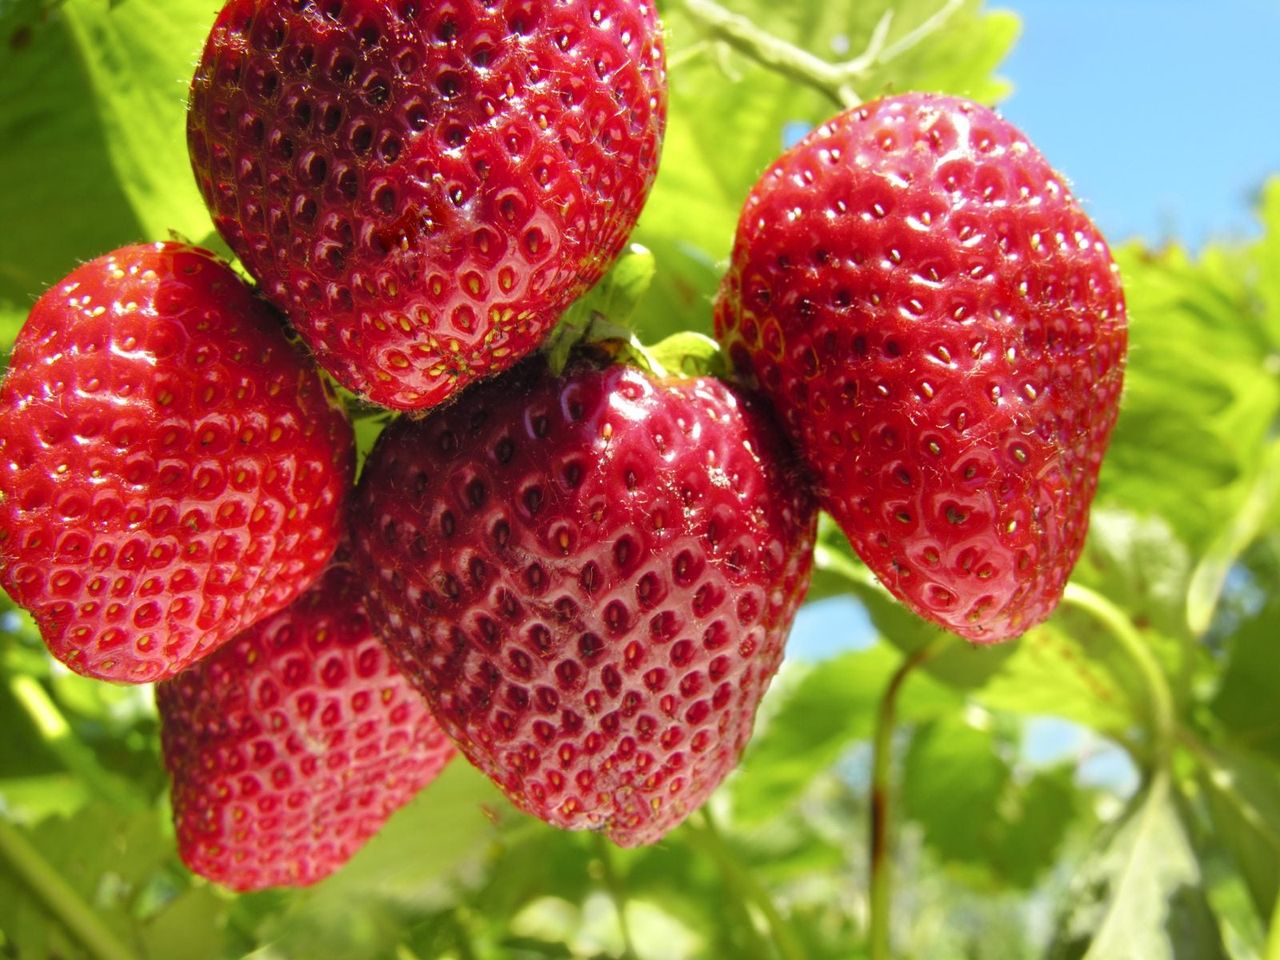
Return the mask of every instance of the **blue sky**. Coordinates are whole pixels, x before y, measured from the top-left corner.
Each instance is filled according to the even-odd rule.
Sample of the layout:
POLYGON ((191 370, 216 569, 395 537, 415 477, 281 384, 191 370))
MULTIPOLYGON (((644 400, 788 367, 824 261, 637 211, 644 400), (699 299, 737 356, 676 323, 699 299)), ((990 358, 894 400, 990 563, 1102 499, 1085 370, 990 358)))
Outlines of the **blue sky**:
POLYGON ((1023 20, 1023 34, 1002 72, 1016 87, 1001 109, 1071 181, 1102 230, 1115 241, 1137 235, 1156 243, 1175 235, 1196 248, 1209 238, 1248 234, 1255 229, 1248 198, 1268 173, 1280 172, 1280 0, 991 0, 990 6, 1015 10, 1023 20))

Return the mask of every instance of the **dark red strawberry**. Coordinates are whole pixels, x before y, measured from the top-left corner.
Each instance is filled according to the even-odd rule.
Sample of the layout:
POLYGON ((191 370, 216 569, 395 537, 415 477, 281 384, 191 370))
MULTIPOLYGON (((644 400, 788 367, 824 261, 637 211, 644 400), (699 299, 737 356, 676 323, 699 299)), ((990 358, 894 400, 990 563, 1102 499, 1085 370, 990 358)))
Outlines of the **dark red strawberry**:
POLYGON ((977 642, 1013 637, 1050 615, 1081 549, 1099 466, 1117 414, 1126 348, 1125 304, 1119 277, 1106 244, 1058 175, 1020 132, 985 107, 952 97, 906 93, 854 109, 821 126, 780 158, 753 189, 741 216, 732 263, 717 303, 716 331, 740 370, 756 380, 777 407, 794 441, 820 478, 820 498, 878 578, 914 611, 977 642))
POLYGON ((816 507, 768 413, 746 395, 713 379, 657 380, 634 368, 581 369, 555 379, 538 359, 464 394, 458 402, 421 421, 399 419, 380 438, 357 489, 354 553, 369 586, 369 614, 464 754, 524 809, 561 828, 602 830, 622 846, 653 842, 682 821, 729 773, 749 737, 757 705, 781 659, 785 639, 809 581, 816 507))
POLYGON ((0 396, 0 585, 32 613, 51 652, 75 671, 104 679, 141 683, 171 676, 259 619, 289 604, 323 570, 341 534, 354 457, 351 427, 309 359, 286 339, 277 317, 232 271, 206 251, 173 243, 125 248, 82 266, 39 299, 17 340, 0 396))
POLYGON ((417 410, 439 403, 473 380, 507 368, 538 345, 566 307, 604 274, 634 225, 656 172, 666 107, 663 49, 656 13, 649 0, 444 0, 231 0, 217 19, 192 85, 188 137, 196 178, 222 235, 315 350, 320 362, 351 390, 388 407, 417 410))
POLYGON ((335 564, 310 591, 288 608, 255 625, 213 655, 156 688, 165 761, 173 779, 174 816, 180 855, 194 872, 239 891, 315 883, 343 865, 395 812, 435 778, 455 752, 418 693, 406 680, 371 629, 361 601, 361 587, 347 566, 335 564))

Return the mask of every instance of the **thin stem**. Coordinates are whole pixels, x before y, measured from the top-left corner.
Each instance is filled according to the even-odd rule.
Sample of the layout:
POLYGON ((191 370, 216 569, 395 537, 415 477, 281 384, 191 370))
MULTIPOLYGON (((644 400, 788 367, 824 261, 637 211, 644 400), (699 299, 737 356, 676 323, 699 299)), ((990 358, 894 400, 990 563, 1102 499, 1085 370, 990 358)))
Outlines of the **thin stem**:
POLYGON ((1223 527, 1193 571, 1187 590, 1186 612, 1187 620, 1193 634, 1199 636, 1205 633, 1211 624, 1232 567, 1243 552, 1257 539, 1280 498, 1280 441, 1272 441, 1266 450, 1259 473, 1241 507, 1231 521, 1223 527))
POLYGON ((79 941, 94 960, 136 960, 134 955, 99 918, 95 912, 28 840, 6 820, 0 818, 0 856, 40 902, 46 911, 60 923, 79 941))
POLYGON ((637 955, 627 915, 627 898, 625 888, 615 868, 612 852, 608 842, 602 833, 595 833, 594 838, 596 856, 600 863, 604 882, 614 907, 623 944, 623 960, 637 960, 637 955))
POLYGON ((805 952, 797 936, 779 910, 768 892, 746 866, 742 864, 723 837, 709 809, 705 805, 700 812, 701 826, 691 831, 691 836, 702 842, 698 845, 716 861, 729 886, 736 889, 738 896, 755 906, 764 918, 778 954, 784 960, 804 960, 805 952))
POLYGON ((704 40, 689 45, 667 59, 667 71, 671 72, 683 67, 685 63, 690 62, 701 56, 708 51, 710 44, 704 40))
POLYGON ((10 690, 15 700, 22 706, 40 734, 42 740, 58 758, 67 769, 88 785, 94 794, 123 809, 139 809, 142 805, 138 796, 122 781, 101 766, 91 750, 76 738, 66 718, 38 681, 28 675, 16 674, 9 678, 10 690))
POLYGON ((942 6, 922 23, 892 44, 887 43, 894 13, 887 10, 873 29, 865 50, 855 57, 839 63, 831 63, 763 29, 745 17, 731 12, 714 0, 682 0, 686 11, 711 37, 726 44, 766 67, 796 82, 816 90, 844 109, 863 102, 855 87, 875 68, 905 54, 942 28, 963 5, 964 0, 946 0, 942 6))
POLYGON ((958 639, 954 634, 944 632, 906 657, 890 679, 880 700, 873 740, 873 761, 871 793, 869 911, 869 944, 871 960, 887 960, 891 955, 890 933, 892 910, 892 858, 890 854, 890 796, 892 768, 892 748, 898 698, 906 681, 915 670, 939 654, 958 639))
POLYGON ((943 6, 917 27, 890 46, 884 48, 875 59, 868 63, 864 69, 868 69, 877 62, 889 62, 913 49, 934 33, 942 29, 951 18, 963 5, 964 0, 946 0, 943 6))
POLYGON ((1126 613, 1104 596, 1073 581, 1066 586, 1063 601, 1088 613, 1104 625, 1136 666, 1147 689, 1150 705, 1150 721, 1153 746, 1153 759, 1158 768, 1166 767, 1170 759, 1177 728, 1176 712, 1173 695, 1164 671, 1126 613))
POLYGON ((840 107, 853 105, 842 100, 838 91, 848 80, 840 68, 766 31, 745 17, 731 12, 713 0, 684 0, 685 9, 709 34, 765 66, 796 82, 810 87, 830 98, 840 107))

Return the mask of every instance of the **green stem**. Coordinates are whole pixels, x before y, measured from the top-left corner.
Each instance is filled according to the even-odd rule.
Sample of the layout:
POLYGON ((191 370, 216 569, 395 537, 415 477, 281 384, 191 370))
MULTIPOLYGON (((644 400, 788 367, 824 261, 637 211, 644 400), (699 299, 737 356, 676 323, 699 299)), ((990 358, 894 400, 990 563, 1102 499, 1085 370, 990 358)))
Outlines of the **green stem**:
POLYGON ((944 632, 906 657, 889 680, 879 704, 873 741, 870 830, 869 943, 871 960, 887 960, 891 957, 892 879, 892 858, 890 854, 890 798, 892 767, 892 749, 898 699, 905 682, 915 670, 939 654, 957 640, 954 634, 944 632))
POLYGON ((764 30, 745 17, 731 12, 713 0, 684 0, 684 7, 690 15, 708 34, 741 52, 757 62, 797 83, 805 85, 830 98, 839 107, 851 106, 859 101, 847 99, 844 89, 852 81, 840 68, 764 30))
POLYGON ((0 857, 37 898, 48 913, 64 926, 95 960, 136 960, 135 956, 101 921, 93 910, 25 837, 6 820, 0 818, 0 857))
POLYGON ((709 36, 728 45, 764 66, 795 82, 816 90, 842 108, 852 107, 862 102, 855 86, 875 68, 905 54, 942 28, 963 5, 964 0, 946 0, 939 9, 918 26, 892 44, 887 42, 894 11, 887 11, 875 25, 864 51, 856 57, 837 63, 831 63, 763 29, 748 19, 728 10, 715 0, 683 0, 684 8, 709 36))
POLYGON ((1280 897, 1278 897, 1276 905, 1272 915, 1268 940, 1265 956, 1265 960, 1280 960, 1280 897))
POLYGON ((459 907, 449 914, 450 921, 449 926, 455 948, 460 960, 480 960, 473 945, 475 937, 471 929, 470 914, 465 908, 459 907))
POLYGON ((627 899, 625 888, 614 866, 612 851, 607 840, 603 834, 597 832, 594 836, 597 858, 600 863, 604 882, 614 907, 623 944, 623 960, 638 960, 626 911, 627 899))
POLYGON ((1238 558, 1260 535, 1280 498, 1280 441, 1272 441, 1266 449, 1259 472, 1241 508, 1228 524, 1224 526, 1194 570, 1188 586, 1186 608, 1187 620, 1193 634, 1199 636, 1208 630, 1221 597, 1229 573, 1238 558))
POLYGON ((737 857, 725 840, 708 808, 703 806, 700 816, 702 825, 693 829, 691 835, 703 850, 715 860, 730 887, 735 889, 738 896, 758 909, 768 926, 773 944, 779 956, 786 960, 805 960, 805 952, 797 936, 779 910, 770 895, 753 874, 737 857))
POLYGON ((1177 730, 1177 721, 1174 699, 1165 673, 1126 613, 1104 596, 1073 581, 1066 586, 1063 601, 1088 613, 1104 625, 1136 666, 1147 689, 1150 707, 1150 725, 1154 765, 1162 770, 1169 763, 1177 730))
POLYGON ((26 674, 15 674, 9 678, 9 690, 31 719, 42 739, 63 765, 87 785, 94 794, 119 808, 131 810, 141 809, 142 804, 137 795, 120 779, 102 767, 90 749, 77 738, 61 711, 38 681, 26 674))

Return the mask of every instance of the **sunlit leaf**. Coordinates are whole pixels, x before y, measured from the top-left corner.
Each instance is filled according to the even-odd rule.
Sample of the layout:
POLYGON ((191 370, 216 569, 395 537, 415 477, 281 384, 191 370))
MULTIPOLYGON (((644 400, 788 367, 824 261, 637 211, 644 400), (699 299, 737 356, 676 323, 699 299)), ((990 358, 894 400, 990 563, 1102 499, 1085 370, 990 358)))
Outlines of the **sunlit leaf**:
POLYGON ((1280 382, 1274 372, 1276 345, 1254 284, 1259 273, 1248 252, 1210 246, 1195 261, 1177 247, 1156 254, 1132 246, 1118 251, 1130 313, 1130 352, 1121 414, 1102 473, 1099 501, 1165 517, 1196 556, 1222 528, 1221 518, 1237 514, 1261 466, 1267 438, 1280 413, 1280 382))
POLYGON ((1186 602, 1188 623, 1193 633, 1198 635, 1207 632, 1233 566, 1245 551, 1270 523, 1280 502, 1280 442, 1273 441, 1268 444, 1265 455, 1259 463, 1255 477, 1234 514, 1207 546, 1205 554, 1196 568, 1190 583, 1186 602))
MULTIPOLYGON (((1057 716, 1106 733, 1122 734, 1140 721, 1143 701, 1131 692, 1141 687, 1122 651, 1117 651, 1111 638, 1090 625, 1077 631, 1067 628, 1060 618, 1031 631, 1018 640, 1015 652, 976 695, 980 703, 990 708, 1031 715, 1057 716)), ((1074 622, 1088 624, 1077 617, 1074 622)))
POLYGON ((1242 623, 1231 640, 1228 659, 1212 704, 1213 713, 1226 724, 1237 742, 1280 762, 1280 709, 1280 658, 1276 654, 1276 639, 1280 634, 1280 600, 1273 595, 1262 609, 1242 623))
POLYGON ((1015 776, 1012 761, 1017 744, 995 732, 989 718, 971 719, 951 714, 917 730, 903 761, 902 800, 904 812, 923 826, 925 841, 943 861, 961 864, 970 872, 997 884, 1027 887, 1052 866, 1077 808, 1070 770, 1039 771, 1027 777, 1015 776))
POLYGON ((196 239, 209 232, 209 218, 198 194, 185 149, 186 92, 199 50, 216 11, 206 0, 136 1, 120 5, 88 0, 69 0, 55 5, 42 0, 16 0, 0 5, 0 34, 7 46, 0 60, 0 89, 5 91, 0 117, 0 181, 9 185, 0 195, 0 347, 7 348, 9 337, 42 290, 82 262, 126 243, 168 239, 171 230, 196 239))
POLYGON ((1102 507, 1091 512, 1089 533, 1082 556, 1073 574, 1075 580, 1100 592, 1121 606, 1139 625, 1152 627, 1172 636, 1186 636, 1185 601, 1190 569, 1189 553, 1166 520, 1157 515, 1135 513, 1102 507))
POLYGON ((1161 775, 1139 794, 1077 875, 1073 897, 1061 917, 1050 956, 1051 960, 1143 960, 1213 960, 1226 957, 1215 920, 1205 899, 1199 865, 1178 813, 1167 775, 1161 775))
POLYGON ((1202 764, 1202 781, 1218 839, 1223 843, 1237 864, 1245 880, 1260 918, 1265 924, 1280 893, 1280 767, 1238 750, 1208 748, 1202 764))

